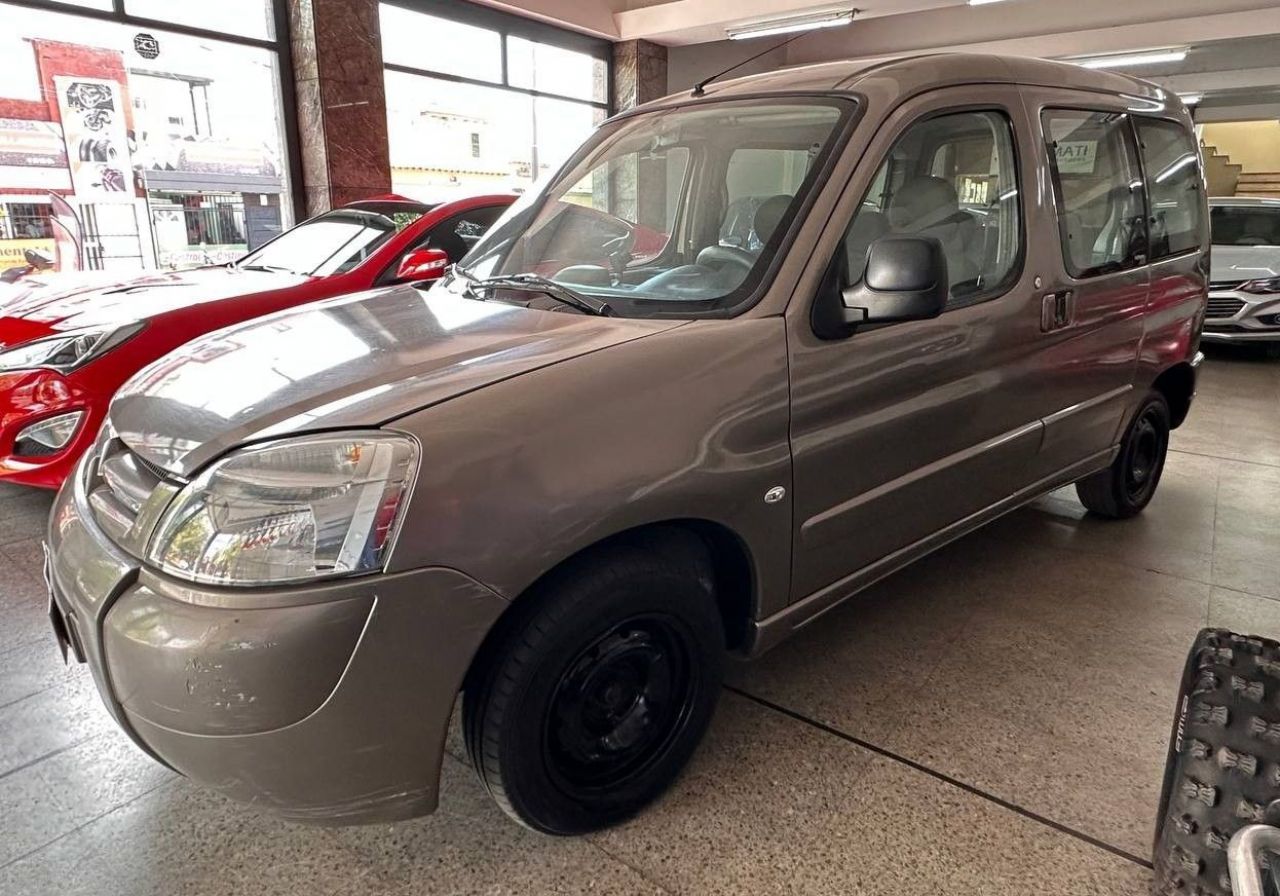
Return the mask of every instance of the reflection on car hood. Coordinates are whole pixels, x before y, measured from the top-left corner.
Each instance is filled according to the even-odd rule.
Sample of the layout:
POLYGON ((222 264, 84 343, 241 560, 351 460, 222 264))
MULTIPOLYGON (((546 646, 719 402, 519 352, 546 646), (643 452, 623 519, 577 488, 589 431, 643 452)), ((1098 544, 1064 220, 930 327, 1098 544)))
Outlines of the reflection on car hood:
POLYGON ((214 333, 189 343, 140 372, 117 393, 110 412, 111 423, 123 441, 150 463, 184 477, 240 443, 309 430, 374 426, 485 385, 596 350, 679 326, 683 322, 616 319, 537 310, 458 297, 441 290, 425 293, 410 287, 398 287, 308 305, 214 333))
POLYGON ((143 275, 96 272, 48 274, 20 280, 13 291, 6 293, 0 315, 0 342, 11 346, 65 330, 116 325, 153 317, 184 307, 291 287, 311 280, 308 276, 279 272, 246 271, 224 267, 209 267, 171 272, 155 272, 143 275))
POLYGON ((1263 279, 1280 277, 1280 248, 1267 246, 1251 247, 1247 246, 1213 245, 1211 252, 1211 282, 1216 283, 1236 283, 1254 279, 1263 279))

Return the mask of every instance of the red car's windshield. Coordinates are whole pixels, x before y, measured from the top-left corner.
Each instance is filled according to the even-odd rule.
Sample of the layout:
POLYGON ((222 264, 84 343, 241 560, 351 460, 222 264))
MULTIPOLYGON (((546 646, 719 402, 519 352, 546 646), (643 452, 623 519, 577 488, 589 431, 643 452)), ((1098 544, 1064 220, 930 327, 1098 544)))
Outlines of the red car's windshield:
POLYGON ((365 260, 380 246, 403 228, 418 220, 428 211, 428 207, 405 204, 403 210, 385 211, 351 208, 338 209, 310 220, 291 230, 237 262, 236 267, 251 270, 277 270, 322 277, 349 271, 365 260))

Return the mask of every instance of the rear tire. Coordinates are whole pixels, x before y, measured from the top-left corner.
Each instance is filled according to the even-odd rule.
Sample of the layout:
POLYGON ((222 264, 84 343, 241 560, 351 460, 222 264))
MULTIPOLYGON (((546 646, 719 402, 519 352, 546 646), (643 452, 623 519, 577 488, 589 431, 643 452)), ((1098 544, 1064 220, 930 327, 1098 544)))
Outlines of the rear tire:
POLYGON ((1168 450, 1171 416, 1168 402, 1160 392, 1152 391, 1146 396, 1125 433, 1117 456, 1109 468, 1076 483, 1077 495, 1084 506, 1093 513, 1112 519, 1130 518, 1141 512, 1154 496, 1162 474, 1168 450))
POLYGON ((723 624, 713 595, 711 566, 701 541, 675 530, 642 542, 613 545, 556 573, 521 600, 485 651, 484 664, 464 692, 463 729, 470 758, 488 792, 507 814, 533 830, 556 835, 584 834, 613 825, 635 814, 664 791, 684 767, 707 728, 719 696, 725 646, 723 624))
POLYGON ((1225 848, 1232 835, 1246 824, 1274 820, 1268 808, 1280 793, 1280 642, 1208 629, 1201 631, 1188 657, 1180 688, 1165 773, 1154 848, 1154 893, 1158 896, 1226 896, 1232 892, 1225 848))

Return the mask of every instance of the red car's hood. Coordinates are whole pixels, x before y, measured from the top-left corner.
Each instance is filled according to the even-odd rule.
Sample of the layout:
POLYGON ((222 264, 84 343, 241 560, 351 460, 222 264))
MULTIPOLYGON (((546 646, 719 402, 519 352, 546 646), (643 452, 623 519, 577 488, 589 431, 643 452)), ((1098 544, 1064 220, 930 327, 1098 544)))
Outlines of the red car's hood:
POLYGON ((246 271, 222 267, 207 267, 175 272, 160 272, 125 277, 104 272, 44 275, 19 281, 16 289, 5 294, 0 309, 0 345, 15 345, 56 332, 89 327, 111 326, 149 318, 184 307, 291 287, 309 281, 309 277, 281 272, 246 271))

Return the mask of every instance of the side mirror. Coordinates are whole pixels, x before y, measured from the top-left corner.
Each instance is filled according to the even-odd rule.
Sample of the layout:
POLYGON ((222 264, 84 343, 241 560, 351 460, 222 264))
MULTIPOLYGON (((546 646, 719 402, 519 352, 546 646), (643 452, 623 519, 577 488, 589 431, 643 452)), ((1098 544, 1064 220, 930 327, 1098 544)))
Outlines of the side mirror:
POLYGON ((447 253, 438 249, 418 249, 410 252, 402 259, 396 274, 397 282, 432 280, 441 278, 451 263, 447 253))
POLYGON ((869 248, 865 273, 860 283, 841 289, 837 283, 827 287, 815 308, 813 321, 816 333, 823 338, 843 338, 853 333, 860 325, 931 319, 941 314, 949 297, 949 281, 946 258, 940 241, 933 237, 911 236, 887 236, 873 242, 869 248))

